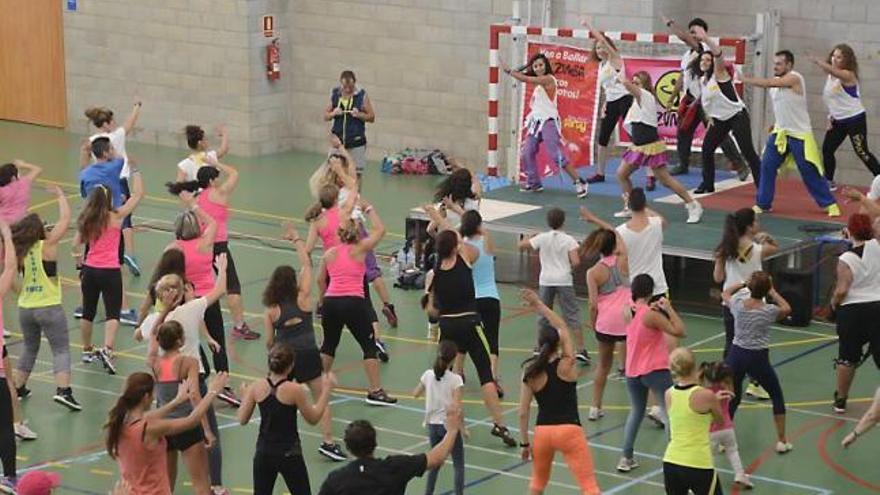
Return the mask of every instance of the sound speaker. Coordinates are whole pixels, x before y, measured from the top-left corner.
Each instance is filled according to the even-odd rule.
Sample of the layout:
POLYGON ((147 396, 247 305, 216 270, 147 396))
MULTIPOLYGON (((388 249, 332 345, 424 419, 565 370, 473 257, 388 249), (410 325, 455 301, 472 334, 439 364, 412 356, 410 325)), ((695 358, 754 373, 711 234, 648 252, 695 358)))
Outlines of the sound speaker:
POLYGON ((776 289, 788 302, 792 308, 791 314, 781 322, 785 325, 802 327, 810 324, 813 312, 813 295, 814 275, 812 271, 782 269, 774 276, 774 284, 776 289))

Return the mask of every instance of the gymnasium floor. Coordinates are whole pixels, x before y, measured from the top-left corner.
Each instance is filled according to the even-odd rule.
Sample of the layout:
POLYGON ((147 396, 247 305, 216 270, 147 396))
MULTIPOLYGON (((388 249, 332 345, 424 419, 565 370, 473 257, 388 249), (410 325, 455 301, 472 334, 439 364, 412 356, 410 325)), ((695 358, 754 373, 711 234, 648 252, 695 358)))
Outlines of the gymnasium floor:
MULTIPOLYGON (((880 472, 876 468, 880 433, 873 431, 845 452, 838 444, 864 410, 878 382, 876 369, 870 363, 860 370, 851 394, 850 411, 842 417, 830 414, 830 398, 833 387, 832 359, 836 354, 834 331, 829 325, 815 324, 803 329, 776 327, 771 355, 781 379, 789 408, 788 427, 795 450, 782 458, 773 452, 774 434, 769 405, 749 403, 737 414, 737 433, 743 460, 753 474, 757 492, 776 494, 863 494, 880 492, 880 472)), ((120 376, 109 376, 96 365, 75 364, 72 387, 85 410, 74 414, 52 402, 51 356, 45 343, 29 385, 35 393, 22 404, 31 427, 41 435, 39 441, 19 444, 19 470, 38 467, 59 471, 63 477, 62 493, 105 493, 116 479, 116 467, 103 451, 101 425, 127 373, 144 369, 145 346, 132 340, 130 328, 122 327, 118 344, 120 376)), ((226 158, 242 172, 229 229, 252 237, 231 242, 242 282, 250 326, 260 330, 260 293, 273 266, 295 262, 294 254, 275 241, 281 220, 300 217, 310 203, 305 182, 322 158, 315 153, 287 153, 258 159, 226 158)), ((355 341, 344 337, 337 360, 339 383, 332 408, 337 436, 348 421, 361 418, 373 421, 379 432, 380 454, 424 452, 427 438, 421 425, 423 401, 408 397, 420 373, 431 365, 434 347, 425 339, 425 319, 417 305, 418 293, 395 290, 391 293, 401 319, 397 330, 382 329, 393 359, 381 367, 384 387, 401 400, 395 408, 371 408, 362 402, 365 382, 355 341)), ((642 467, 626 475, 615 472, 628 404, 623 382, 611 380, 606 391, 606 417, 595 423, 584 421, 600 482, 605 494, 662 494, 661 461, 665 443, 664 432, 645 422, 635 447, 642 467)), ((137 254, 146 273, 139 279, 125 276, 127 294, 133 306, 140 302, 145 280, 163 247, 172 239, 167 229, 178 207, 161 185, 174 177, 175 164, 187 151, 131 143, 128 150, 143 171, 148 197, 137 210, 136 223, 149 224, 136 235, 137 254)), ((466 444, 468 494, 525 493, 531 467, 520 460, 518 449, 504 449, 496 438, 491 438, 471 366, 467 367, 466 412, 472 434, 466 444)), ((61 184, 74 198, 79 136, 45 128, 0 122, 0 157, 4 162, 17 156, 45 167, 43 182, 61 184)), ((403 222, 409 208, 429 198, 435 178, 385 177, 374 166, 366 175, 364 191, 387 223, 389 234, 378 251, 388 254, 402 245, 403 222)), ((528 356, 533 339, 534 317, 520 310, 514 285, 502 285, 502 374, 508 394, 504 403, 505 419, 513 429, 517 424, 516 407, 519 363, 528 356)), ((257 434, 257 423, 239 427, 233 411, 220 405, 225 484, 235 493, 250 493, 251 458, 257 434)), ((696 349, 701 360, 718 360, 723 342, 723 329, 716 315, 686 314, 687 344, 696 349)), ((263 375, 265 349, 261 341, 231 343, 233 384, 263 375)), ((314 493, 328 472, 338 466, 317 455, 318 429, 299 423, 314 493)), ((65 306, 71 315, 80 295, 71 259, 60 257, 65 306)), ((10 295, 4 305, 6 325, 15 335, 7 341, 12 357, 21 352, 14 298, 10 295)), ((575 493, 576 487, 559 457, 547 493, 575 493)), ((35 189, 32 207, 51 222, 58 211, 47 193, 35 189)), ((580 397, 584 420, 591 392, 592 369, 583 367, 580 397)), ((437 493, 451 493, 452 469, 447 466, 440 475, 437 493)), ((717 456, 726 492, 730 494, 732 477, 725 457, 717 456)), ((420 478, 410 483, 408 493, 421 493, 424 483, 420 478)), ((73 343, 78 341, 78 322, 69 317, 73 343)), ((183 471, 177 493, 187 493, 183 471)))

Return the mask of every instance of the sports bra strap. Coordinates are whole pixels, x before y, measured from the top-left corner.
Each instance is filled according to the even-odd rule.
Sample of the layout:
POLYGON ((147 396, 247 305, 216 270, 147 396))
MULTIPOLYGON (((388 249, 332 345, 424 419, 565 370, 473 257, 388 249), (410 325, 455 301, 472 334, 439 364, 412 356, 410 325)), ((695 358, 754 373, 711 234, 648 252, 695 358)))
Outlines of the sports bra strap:
POLYGON ((290 381, 286 378, 280 379, 277 383, 273 383, 269 377, 266 378, 268 384, 269 384, 271 391, 271 395, 275 395, 277 388, 287 381, 290 381))

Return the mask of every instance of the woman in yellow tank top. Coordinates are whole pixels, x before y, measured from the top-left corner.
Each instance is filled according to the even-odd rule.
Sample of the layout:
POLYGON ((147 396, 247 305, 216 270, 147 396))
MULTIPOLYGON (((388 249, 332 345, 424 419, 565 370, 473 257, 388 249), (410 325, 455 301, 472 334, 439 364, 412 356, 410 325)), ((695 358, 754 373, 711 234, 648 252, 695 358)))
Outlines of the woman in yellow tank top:
POLYGON ((722 390, 715 393, 698 385, 700 381, 699 370, 695 363, 693 354, 688 348, 679 348, 674 350, 670 356, 670 368, 676 379, 675 385, 665 392, 669 418, 671 440, 668 444, 663 460, 664 482, 667 495, 688 495, 689 491, 697 495, 722 495, 722 491, 718 477, 715 471, 710 446, 710 424, 723 422, 721 407, 721 400, 731 397, 731 392, 722 390))

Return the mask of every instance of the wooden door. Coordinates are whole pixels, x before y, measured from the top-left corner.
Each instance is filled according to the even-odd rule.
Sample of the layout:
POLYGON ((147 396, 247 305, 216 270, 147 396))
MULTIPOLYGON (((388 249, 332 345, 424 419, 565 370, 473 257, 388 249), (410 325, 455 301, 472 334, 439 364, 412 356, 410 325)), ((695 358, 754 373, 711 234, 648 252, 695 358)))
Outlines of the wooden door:
POLYGON ((62 4, 59 0, 0 0, 0 119, 11 120, 63 128, 66 124, 66 107, 62 4))

